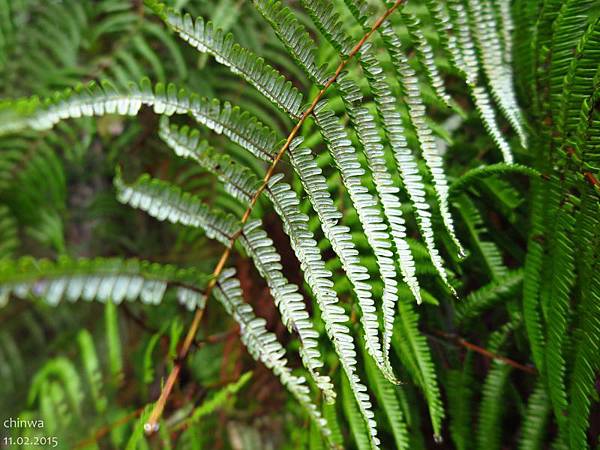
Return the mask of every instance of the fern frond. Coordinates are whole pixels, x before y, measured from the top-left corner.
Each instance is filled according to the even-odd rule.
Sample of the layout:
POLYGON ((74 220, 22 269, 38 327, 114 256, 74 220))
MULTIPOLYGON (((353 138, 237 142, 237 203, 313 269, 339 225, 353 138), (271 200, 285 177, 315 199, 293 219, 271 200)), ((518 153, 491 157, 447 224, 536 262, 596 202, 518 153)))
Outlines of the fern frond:
MULTIPOLYGON (((260 221, 256 220, 245 225, 239 239, 246 252, 250 255, 259 272, 267 283, 282 317, 283 322, 290 331, 296 331, 302 344, 300 352, 303 362, 327 398, 332 401, 336 397, 329 377, 318 373, 323 364, 318 347, 318 334, 314 329, 298 286, 289 282, 282 273, 281 258, 273 246, 273 242, 262 229, 260 221)), ((239 228, 238 221, 231 216, 212 210, 196 197, 184 192, 169 183, 143 175, 132 185, 125 185, 118 175, 115 179, 119 201, 141 209, 161 221, 166 220, 184 225, 203 228, 209 238, 217 240, 227 247, 231 245, 232 238, 239 228)))
MULTIPOLYGON (((348 228, 337 224, 342 215, 336 208, 328 191, 327 183, 310 150, 301 146, 302 138, 296 138, 289 147, 290 159, 320 220, 322 229, 341 262, 347 277, 354 286, 354 292, 357 298, 362 312, 361 321, 365 335, 366 346, 379 356, 379 361, 383 360, 381 349, 378 338, 378 325, 375 305, 372 297, 371 286, 367 281, 369 277, 367 269, 361 265, 358 256, 358 252, 351 238, 348 228)), ((359 381, 358 376, 350 377, 348 382, 352 383, 352 392, 356 399, 361 413, 368 426, 370 436, 374 446, 378 446, 379 440, 370 401, 366 389, 359 381)), ((340 347, 343 343, 349 356, 356 357, 354 347, 346 347, 350 339, 340 334, 340 347)), ((338 317, 342 322, 342 309, 332 308, 333 317, 338 317)), ((344 325, 338 325, 333 331, 345 329, 344 325)))
POLYGON ((105 411, 107 404, 107 400, 102 391, 102 374, 100 370, 100 366, 93 338, 87 330, 83 330, 78 333, 77 339, 80 350, 82 361, 96 412, 101 413, 105 411))
MULTIPOLYGON (((393 326, 394 306, 397 296, 397 277, 387 226, 378 208, 379 199, 375 196, 370 194, 360 179, 365 174, 357 157, 356 151, 342 126, 334 113, 326 107, 326 103, 320 103, 314 110, 315 120, 322 134, 330 152, 341 174, 342 179, 355 209, 369 244, 374 253, 379 271, 384 284, 383 299, 384 317, 388 328, 393 326)), ((375 352, 370 353, 379 367, 391 383, 397 383, 389 359, 389 335, 387 343, 383 349, 383 359, 379 359, 379 354, 375 352)))
POLYGON ((516 297, 517 293, 523 282, 523 271, 519 270, 513 270, 483 286, 477 290, 469 294, 456 305, 455 315, 457 322, 462 322, 479 317, 482 312, 492 307, 501 301, 516 297))
POLYGON ((318 346, 319 333, 315 331, 306 308, 303 296, 298 292, 299 288, 294 283, 289 283, 282 273, 281 257, 276 251, 271 240, 261 228, 260 220, 256 220, 246 224, 240 239, 243 246, 251 256, 259 272, 267 282, 276 304, 281 312, 283 322, 290 331, 295 330, 298 334, 302 344, 300 352, 304 364, 313 377, 318 387, 322 390, 327 401, 333 402, 336 395, 329 376, 319 374, 319 370, 323 365, 322 359, 318 346))
POLYGON ((600 18, 588 26, 579 39, 576 45, 575 55, 567 59, 569 66, 562 85, 562 92, 555 94, 554 101, 558 110, 556 125, 562 136, 564 142, 576 131, 580 119, 582 103, 594 85, 594 80, 597 70, 597 56, 595 50, 600 44, 600 18))
POLYGON ((66 396, 70 407, 73 412, 77 414, 81 414, 83 395, 81 379, 74 366, 66 357, 58 357, 47 362, 35 375, 32 380, 28 395, 28 403, 33 404, 39 397, 41 402, 45 396, 44 391, 48 386, 48 381, 54 378, 59 381, 54 386, 60 390, 62 394, 66 396))
POLYGON ((570 448, 587 448, 587 431, 590 426, 590 414, 592 406, 596 377, 600 369, 600 234, 600 208, 594 195, 588 190, 584 194, 578 225, 580 258, 581 300, 578 309, 578 324, 574 332, 575 340, 573 348, 572 369, 570 375, 568 417, 568 444, 570 448))
POLYGON ((371 88, 380 117, 392 150, 406 190, 413 203, 418 225, 430 255, 431 261, 442 279, 454 294, 453 288, 449 285, 447 275, 443 265, 443 261, 435 244, 429 204, 426 201, 425 187, 414 156, 408 147, 400 114, 396 106, 397 101, 384 77, 382 69, 377 60, 369 53, 367 48, 360 56, 361 64, 370 83, 371 88))
POLYGON ((467 73, 465 69, 467 66, 463 56, 458 37, 456 35, 447 4, 436 0, 425 0, 425 3, 433 22, 434 26, 437 31, 442 47, 445 51, 453 67, 466 79, 468 83, 472 83, 474 80, 471 73, 467 73))
POLYGON ((189 226, 202 228, 210 239, 215 239, 225 246, 229 246, 233 236, 238 230, 240 226, 238 221, 232 216, 211 209, 194 196, 167 182, 153 178, 146 174, 142 175, 132 184, 128 185, 122 179, 118 171, 113 181, 117 190, 117 197, 119 201, 132 207, 146 212, 160 221, 168 220, 173 223, 179 223, 189 226))
POLYGON ((160 124, 159 137, 179 156, 192 159, 219 178, 224 185, 226 191, 243 204, 249 204, 252 197, 259 187, 259 180, 252 170, 238 163, 226 154, 215 151, 206 141, 201 141, 199 132, 186 126, 180 127, 170 124, 166 118, 160 124))
POLYGON ((515 31, 515 25, 511 8, 511 2, 507 0, 493 0, 492 5, 495 10, 495 14, 497 18, 497 25, 500 29, 499 36, 501 43, 503 60, 509 67, 513 60, 514 59, 512 54, 514 46, 513 43, 513 34, 515 31))
POLYGON ((143 79, 139 84, 131 83, 127 89, 118 88, 108 83, 104 83, 100 86, 94 83, 68 90, 53 98, 42 100, 35 97, 21 100, 0 102, 0 118, 4 119, 0 127, 0 136, 9 133, 29 128, 37 130, 49 129, 62 120, 87 116, 100 116, 108 114, 136 115, 143 104, 154 107, 155 113, 169 116, 175 114, 190 114, 200 123, 219 134, 223 133, 230 139, 263 160, 272 161, 277 150, 277 136, 250 114, 232 106, 227 102, 222 105, 218 100, 203 98, 179 88, 173 84, 165 85, 158 83, 153 87, 148 79, 143 79))
POLYGON ((421 22, 413 13, 403 10, 401 14, 403 21, 407 28, 411 38, 414 42, 418 57, 420 63, 425 70, 428 82, 432 87, 437 96, 447 107, 452 107, 455 103, 446 90, 444 81, 440 73, 434 58, 434 52, 429 42, 424 35, 421 22))
MULTIPOLYGON (((482 392, 482 398, 480 403, 477 436, 477 442, 479 450, 496 449, 500 450, 501 442, 501 423, 506 403, 503 399, 506 391, 509 376, 512 368, 502 361, 494 360, 486 377, 482 392)), ((498 352, 506 342, 510 332, 520 326, 520 318, 517 314, 516 319, 507 323, 490 335, 487 344, 487 348, 492 352, 498 352)))
POLYGON ((385 412, 387 416, 394 438, 397 450, 406 450, 410 448, 408 429, 400 403, 396 395, 396 387, 388 382, 382 375, 368 354, 364 353, 364 357, 365 365, 368 377, 374 387, 375 396, 385 412))
POLYGON ((8 207, 4 205, 0 205, 0 259, 12 256, 18 245, 17 227, 17 223, 8 207))
POLYGON ((460 213, 471 237, 472 242, 487 267, 487 271, 492 280, 505 276, 508 270, 504 263, 501 252, 493 241, 489 240, 484 240, 484 236, 488 231, 480 214, 476 206, 465 194, 456 199, 457 209, 460 213))
POLYGON ((490 97, 486 89, 479 85, 479 65, 474 43, 469 25, 467 12, 463 4, 457 0, 452 0, 447 3, 448 9, 444 8, 438 0, 428 0, 428 7, 434 18, 440 25, 441 41, 449 55, 454 67, 462 74, 467 83, 473 100, 485 127, 495 143, 501 151, 505 162, 512 163, 513 159, 510 147, 499 128, 496 119, 496 115, 491 103, 490 97))
POLYGON ((540 289, 544 251, 543 238, 545 229, 544 218, 544 187, 541 180, 535 180, 532 184, 532 207, 530 231, 527 247, 528 251, 525 261, 523 288, 523 317, 534 362, 538 371, 543 372, 545 339, 542 321, 540 298, 540 289))
MULTIPOLYGON (((566 389, 566 353, 567 347, 566 336, 571 316, 569 303, 570 299, 570 293, 575 281, 575 247, 571 237, 574 233, 575 223, 572 206, 567 200, 558 213, 553 249, 551 249, 552 279, 548 281, 550 285, 550 296, 547 302, 547 327, 546 370, 549 394, 558 424, 562 425, 564 421, 568 403, 566 389)), ((542 302, 546 301, 542 296, 542 302)))
POLYGON ((319 30, 341 55, 348 56, 352 48, 352 41, 344 29, 338 13, 336 11, 335 5, 331 3, 329 4, 321 0, 301 0, 303 6, 308 12, 311 18, 319 30))
POLYGON ((516 97, 513 87, 512 71, 503 57, 502 47, 500 41, 500 37, 490 1, 468 0, 468 5, 474 37, 480 51, 482 65, 488 79, 491 92, 494 99, 519 136, 522 147, 527 148, 527 137, 522 124, 522 115, 517 103, 516 97))
MULTIPOLYGON (((356 130, 357 135, 367 159, 373 178, 378 193, 385 213, 385 217, 389 223, 391 236, 398 252, 399 263, 403 278, 409 287, 418 304, 421 303, 420 287, 415 275, 415 263, 407 241, 407 232, 402 211, 402 205, 399 196, 399 188, 395 187, 393 179, 386 163, 383 144, 377 130, 377 123, 374 116, 362 104, 362 95, 357 85, 351 79, 345 78, 338 82, 347 110, 356 130)), ((389 325, 393 325, 393 313, 392 320, 389 325)), ((389 324, 384 318, 384 323, 389 324)), ((392 307, 392 311, 396 309, 392 307)))
POLYGON ((503 158, 506 163, 511 164, 513 163, 513 156, 510 147, 499 128, 496 121, 496 114, 492 106, 490 96, 484 87, 478 86, 472 87, 472 96, 476 107, 479 112, 485 127, 493 140, 502 152, 503 158))
POLYGON ((252 376, 252 372, 246 372, 236 381, 228 384, 224 387, 216 392, 209 398, 203 401, 202 404, 193 410, 189 417, 185 422, 186 425, 197 425, 200 419, 215 412, 220 407, 228 402, 228 400, 247 385, 252 376))
POLYGON ((222 134, 251 153, 258 158, 268 162, 273 161, 278 149, 278 140, 276 134, 263 124, 255 117, 249 113, 226 102, 221 105, 219 101, 215 99, 209 100, 204 98, 192 104, 191 113, 196 121, 212 130, 218 134, 222 134))
POLYGON ((280 109, 291 116, 297 118, 301 114, 302 100, 302 94, 275 69, 253 53, 235 42, 232 34, 215 28, 213 23, 207 22, 201 17, 194 19, 188 14, 182 15, 157 0, 146 0, 146 4, 156 13, 187 42, 201 52, 211 54, 220 63, 226 66, 233 72, 240 75, 280 109))
POLYGON ((316 60, 316 52, 317 46, 308 33, 305 28, 296 18, 292 11, 278 0, 253 0, 253 4, 265 19, 271 26, 279 39, 284 45, 290 54, 296 62, 311 79, 319 86, 324 86, 328 79, 325 66, 319 66, 316 60))
MULTIPOLYGON (((550 82, 550 95, 553 108, 558 108, 562 99, 561 93, 570 91, 565 85, 565 81, 569 80, 567 74, 573 66, 577 67, 581 62, 573 58, 573 48, 581 50, 580 44, 588 42, 590 32, 593 27, 588 27, 590 13, 596 2, 592 0, 568 0, 562 4, 558 15, 552 25, 553 31, 551 47, 551 61, 549 78, 550 82)), ((591 57, 580 53, 575 56, 591 57)), ((589 92, 589 85, 584 88, 589 92)))
POLYGON ((415 72, 410 65, 407 57, 402 49, 402 45, 400 40, 389 23, 381 26, 381 35, 387 47, 397 74, 399 83, 406 98, 410 120, 416 132, 423 157, 433 180, 433 185, 443 222, 458 251, 459 256, 464 256, 464 250, 455 233, 453 221, 449 208, 448 197, 448 185, 443 166, 443 157, 438 153, 436 143, 431 130, 425 119, 426 115, 425 106, 421 97, 419 83, 415 72))
POLYGON ((526 175, 533 178, 539 177, 542 175, 534 168, 515 163, 511 164, 503 163, 497 163, 478 167, 469 170, 458 178, 450 185, 449 192, 449 196, 452 197, 464 190, 470 185, 489 176, 510 174, 515 173, 526 175))
POLYGON ((450 370, 447 374, 447 397, 448 409, 450 421, 449 425, 451 437, 454 444, 458 450, 466 450, 471 448, 473 427, 472 420, 474 385, 472 353, 468 352, 462 364, 462 369, 450 370))
POLYGON ((505 389, 510 371, 510 366, 495 362, 488 373, 483 388, 483 396, 479 413, 479 420, 477 434, 477 442, 479 450, 499 450, 501 447, 500 436, 501 438, 501 416, 503 412, 505 402, 503 401, 505 389))
POLYGON ((31 296, 42 299, 51 305, 55 305, 64 299, 71 301, 82 299, 88 301, 97 300, 102 302, 111 301, 118 304, 124 300, 130 301, 139 298, 145 303, 156 304, 161 302, 167 287, 172 286, 176 289, 179 295, 186 294, 190 291, 195 293, 194 297, 198 306, 203 307, 204 301, 201 291, 208 281, 208 277, 193 270, 177 268, 173 266, 134 260, 109 259, 73 260, 66 258, 60 258, 55 262, 47 260, 37 260, 26 257, 15 261, 7 260, 0 261, 0 305, 5 304, 10 294, 20 298, 31 296))
POLYGON ((338 447, 343 448, 344 444, 344 439, 340 425, 339 421, 336 407, 337 403, 333 404, 328 404, 326 403, 322 405, 322 409, 323 415, 327 421, 330 428, 332 432, 331 437, 331 441, 334 445, 338 447))
POLYGON ((521 435, 519 441, 519 450, 541 450, 543 447, 543 443, 550 412, 551 412, 551 405, 547 395, 545 384, 539 380, 528 400, 527 410, 522 428, 521 435))
POLYGON ((352 338, 346 325, 349 319, 343 309, 339 305, 339 300, 333 288, 332 273, 327 270, 313 235, 308 228, 308 217, 300 211, 298 198, 287 183, 281 182, 279 177, 273 177, 269 183, 267 192, 277 212, 283 220, 286 233, 290 236, 291 244, 300 261, 306 280, 317 300, 328 336, 332 342, 359 404, 365 403, 364 409, 368 412, 368 395, 365 399, 362 393, 366 388, 362 384, 356 373, 356 352, 352 338))
MULTIPOLYGON (((356 83, 347 77, 339 77, 337 85, 341 92, 343 100, 367 159, 368 164, 390 228, 390 233, 396 247, 400 263, 400 270, 405 281, 409 286, 417 302, 421 302, 420 290, 415 274, 414 261, 406 240, 406 233, 405 222, 402 216, 401 205, 398 195, 399 189, 395 188, 391 175, 386 165, 385 156, 375 120, 367 108, 362 106, 362 95, 356 83)), ((349 48, 350 39, 344 30, 336 14, 320 0, 304 1, 305 7, 309 9, 312 17, 319 29, 336 49, 345 55, 349 48)), ((384 354, 388 354, 391 343, 395 310, 395 298, 386 294, 384 285, 384 292, 383 315, 384 319, 383 348, 384 354)))
POLYGON ((345 415, 349 423, 353 438, 356 445, 359 450, 368 450, 372 448, 369 441, 368 436, 369 434, 367 429, 355 402, 350 385, 347 379, 342 376, 342 403, 345 415))
MULTIPOLYGON (((352 390, 366 417, 370 409, 368 397, 363 394, 366 389, 356 374, 356 352, 352 338, 346 324, 350 320, 339 304, 339 299, 333 288, 332 274, 326 267, 316 241, 308 226, 308 217, 300 211, 298 198, 289 185, 281 180, 281 174, 271 178, 265 192, 283 222, 284 229, 301 264, 305 279, 316 298, 327 333, 333 344, 342 366, 352 384, 352 390)), ((196 160, 207 169, 212 171, 227 185, 232 184, 240 200, 246 202, 251 198, 241 191, 245 191, 256 182, 254 176, 241 166, 226 163, 224 155, 209 155, 200 144, 190 147, 196 140, 192 138, 193 132, 187 133, 186 129, 177 130, 174 126, 169 128, 162 126, 161 136, 183 155, 193 155, 196 160)))
POLYGON ((276 375, 282 383, 303 407, 311 419, 326 438, 331 434, 326 421, 322 416, 317 407, 308 396, 310 391, 303 378, 293 375, 291 369, 288 367, 284 349, 274 334, 267 331, 265 327, 266 321, 261 318, 257 318, 251 306, 243 301, 240 284, 235 275, 235 269, 227 269, 221 275, 213 291, 217 299, 239 325, 241 339, 254 359, 260 361, 276 375))
POLYGON ((419 317, 414 308, 414 303, 400 297, 398 304, 398 314, 395 325, 396 333, 394 340, 394 345, 406 367, 415 382, 423 392, 427 402, 435 439, 441 439, 442 425, 443 419, 445 414, 435 369, 433 362, 430 348, 425 337, 420 331, 418 325, 419 317))

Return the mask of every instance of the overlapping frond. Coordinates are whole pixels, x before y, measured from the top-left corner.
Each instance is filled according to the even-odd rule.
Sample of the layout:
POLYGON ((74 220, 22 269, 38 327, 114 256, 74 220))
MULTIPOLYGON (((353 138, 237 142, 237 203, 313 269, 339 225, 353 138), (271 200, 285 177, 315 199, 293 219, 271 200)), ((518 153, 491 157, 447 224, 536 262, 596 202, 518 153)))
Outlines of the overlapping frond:
POLYGON ((416 158, 408 147, 400 113, 395 105, 396 99, 384 76, 383 70, 373 55, 365 51, 361 53, 361 63, 370 84, 378 111, 395 159, 406 190, 413 203, 418 224, 423 238, 427 247, 433 264, 442 279, 448 284, 448 278, 439 252, 436 247, 433 235, 430 207, 426 201, 425 186, 417 164, 416 158))
MULTIPOLYGON (((283 322, 290 331, 294 330, 298 335, 302 344, 300 352, 304 363, 319 387, 329 399, 335 398, 333 387, 328 376, 318 374, 323 364, 317 342, 318 337, 305 306, 303 297, 298 291, 298 286, 289 282, 282 273, 281 258, 275 249, 272 241, 262 229, 260 221, 255 219, 245 225, 239 239, 243 247, 252 259, 259 272, 267 283, 282 317, 283 322)), ((196 197, 166 182, 144 175, 131 185, 126 185, 118 176, 115 180, 119 201, 140 209, 159 220, 163 220, 203 229, 209 238, 217 240, 227 247, 231 245, 231 240, 240 227, 237 220, 233 216, 224 214, 212 209, 204 204, 196 197)))
POLYGON ((404 450, 410 448, 409 435, 405 418, 398 398, 396 392, 396 387, 388 382, 377 369, 368 355, 365 354, 365 365, 369 379, 373 385, 375 394, 378 401, 387 415, 392 432, 394 436, 395 443, 398 450, 404 450))
POLYGON ((483 69, 489 81, 489 86, 494 99, 519 136, 523 147, 527 147, 527 138, 522 123, 521 112, 518 106, 513 86, 512 71, 502 49, 501 36, 497 29, 498 25, 492 9, 491 1, 469 0, 468 6, 473 33, 479 49, 483 69))
MULTIPOLYGON (((469 17, 464 5, 459 0, 451 0, 445 6, 438 0, 427 0, 427 6, 438 26, 438 32, 441 37, 441 42, 447 52, 454 67, 463 75, 471 93, 472 98, 488 133, 501 151, 505 162, 509 163, 513 162, 512 152, 509 145, 497 123, 496 116, 489 93, 479 80, 479 59, 476 52, 473 36, 469 24, 469 17)), ((506 89, 513 88, 509 85, 506 89)))
POLYGON ((398 302, 399 313, 396 319, 395 328, 394 345, 399 352, 399 356, 413 379, 423 392, 426 399, 435 439, 441 439, 442 425, 445 413, 435 368, 432 357, 431 350, 424 335, 419 331, 419 317, 414 308, 414 303, 407 299, 400 298, 398 302))
MULTIPOLYGON (((356 151, 335 114, 322 103, 315 108, 315 119, 326 142, 329 150, 341 174, 342 179, 355 209, 357 213, 367 239, 375 255, 380 275, 384 283, 383 300, 383 308, 392 309, 397 297, 397 276, 395 266, 392 257, 391 244, 387 227, 378 207, 379 199, 375 196, 370 194, 360 178, 365 174, 357 157, 356 151)), ((389 360, 389 344, 383 350, 383 359, 378 359, 379 355, 374 351, 372 355, 382 371, 390 381, 395 382, 395 378, 389 360)), ((388 323, 394 323, 389 311, 384 314, 388 323)))
POLYGON ((88 301, 97 300, 102 302, 111 301, 118 304, 124 300, 130 301, 140 298, 144 303, 156 304, 161 302, 166 290, 170 285, 175 288, 180 299, 193 306, 203 306, 204 302, 202 291, 208 281, 208 277, 191 269, 183 269, 170 265, 162 265, 145 261, 101 258, 73 260, 68 258, 60 258, 55 262, 48 260, 37 260, 27 257, 17 260, 3 260, 0 264, 0 304, 5 304, 11 294, 23 299, 31 296, 41 299, 54 306, 64 299, 71 301, 82 299, 88 301))
MULTIPOLYGON (((320 220, 322 230, 339 258, 347 276, 354 287, 354 293, 358 299, 362 314, 361 319, 365 336, 366 346, 370 354, 376 354, 376 360, 383 361, 383 357, 378 337, 378 325, 375 306, 372 296, 372 287, 367 281, 369 277, 367 269, 360 262, 356 248, 353 242, 348 228, 337 224, 342 215, 335 206, 328 190, 327 183, 310 150, 302 147, 302 140, 298 137, 290 146, 290 159, 320 220)), ((372 441, 376 446, 378 441, 373 412, 371 410, 371 404, 365 387, 359 384, 358 377, 349 377, 360 412, 367 422, 372 441)))
POLYGON ((394 66, 397 72, 400 85, 405 96, 411 122, 416 132, 424 160, 428 167, 433 180, 433 184, 443 222, 450 236, 457 247, 459 256, 464 256, 464 251, 455 233, 453 221, 449 208, 448 197, 448 185, 443 166, 443 158, 438 152, 434 137, 425 119, 426 115, 425 106, 421 98, 419 85, 416 73, 412 68, 402 48, 400 40, 390 25, 384 24, 380 31, 387 46, 394 66))
POLYGON ((519 445, 519 450, 536 450, 541 449, 551 408, 544 383, 539 380, 534 390, 529 397, 527 407, 527 411, 520 438, 519 445))
POLYGON ((238 163, 225 153, 220 153, 211 148, 206 141, 200 140, 198 131, 185 126, 181 127, 170 125, 166 119, 161 122, 159 133, 162 140, 179 156, 194 160, 204 168, 218 177, 224 185, 226 192, 244 204, 248 204, 259 186, 259 182, 253 171, 238 163))
MULTIPOLYGON (((308 226, 309 217, 300 211, 300 200, 288 184, 282 180, 282 176, 275 176, 269 182, 266 193, 283 222, 284 230, 290 238, 290 242, 301 264, 305 279, 318 303, 327 333, 333 344, 342 366, 351 383, 356 399, 366 411, 370 409, 368 396, 363 393, 366 389, 356 374, 356 352, 350 331, 346 324, 350 320, 339 304, 339 299, 333 288, 332 274, 327 268, 313 235, 308 226)), ((216 153, 210 154, 201 146, 188 129, 178 129, 174 126, 163 126, 161 133, 163 139, 181 155, 190 155, 207 169, 213 171, 226 186, 232 185, 232 195, 246 203, 250 200, 249 189, 254 189, 257 182, 249 170, 231 161, 224 155, 216 153)))
POLYGON ((425 37, 420 20, 413 13, 406 11, 402 11, 401 15, 404 22, 414 43, 421 64, 425 71, 428 81, 439 99, 443 101, 445 105, 450 107, 455 104, 445 87, 445 83, 440 73, 434 58, 434 52, 429 42, 425 37))
POLYGON ((163 20, 179 34, 181 38, 202 52, 210 54, 216 58, 218 62, 228 67, 235 73, 240 75, 282 110, 293 117, 297 117, 301 113, 302 101, 302 94, 273 67, 265 63, 264 59, 258 57, 252 52, 242 47, 234 41, 233 35, 214 27, 211 22, 207 22, 201 17, 194 19, 188 14, 183 16, 159 1, 153 0, 146 2, 163 20))
POLYGON ((458 322, 462 322, 479 316, 484 311, 494 306, 499 302, 515 297, 522 285, 523 279, 523 273, 519 270, 511 271, 476 290, 471 293, 459 302, 456 306, 455 317, 458 322))
POLYGON ((299 22, 294 13, 279 0, 253 0, 253 3, 262 16, 268 21, 280 40, 285 46, 296 62, 304 71, 318 86, 324 86, 328 79, 325 67, 318 64, 316 57, 317 46, 308 33, 303 25, 299 22))
POLYGON ((227 269, 222 273, 214 290, 215 296, 240 327, 240 334, 242 341, 250 353, 255 359, 260 361, 276 375, 283 384, 303 407, 326 438, 331 434, 326 421, 310 398, 309 394, 310 390, 306 384, 304 378, 294 375, 288 365, 285 356, 285 350, 279 342, 274 334, 267 331, 265 327, 266 320, 256 317, 251 306, 243 301, 240 284, 235 275, 235 269, 227 269))
POLYGON ((35 97, 14 101, 0 102, 0 116, 3 120, 0 130, 1 135, 29 128, 36 130, 50 129, 62 120, 87 116, 101 116, 109 114, 137 115, 142 105, 152 106, 156 114, 168 116, 175 114, 190 114, 200 123, 219 134, 223 134, 258 157, 267 161, 272 160, 276 152, 277 140, 276 136, 253 116, 226 102, 223 104, 215 99, 210 100, 188 92, 171 83, 166 86, 160 82, 153 86, 148 79, 143 79, 139 84, 131 83, 127 89, 119 88, 109 83, 98 84, 92 83, 57 95, 53 98, 42 101, 35 97))

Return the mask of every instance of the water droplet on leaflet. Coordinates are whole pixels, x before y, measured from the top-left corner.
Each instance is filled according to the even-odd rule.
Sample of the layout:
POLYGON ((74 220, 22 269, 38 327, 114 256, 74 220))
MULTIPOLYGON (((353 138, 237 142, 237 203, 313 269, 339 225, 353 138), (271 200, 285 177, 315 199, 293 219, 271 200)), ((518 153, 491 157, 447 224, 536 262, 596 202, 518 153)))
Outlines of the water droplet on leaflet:
POLYGON ((157 422, 153 424, 149 422, 146 422, 144 425, 144 432, 148 435, 150 435, 158 431, 159 430, 159 426, 157 422))
POLYGON ((439 435, 434 435, 434 440, 436 444, 442 444, 443 442, 443 437, 439 435))

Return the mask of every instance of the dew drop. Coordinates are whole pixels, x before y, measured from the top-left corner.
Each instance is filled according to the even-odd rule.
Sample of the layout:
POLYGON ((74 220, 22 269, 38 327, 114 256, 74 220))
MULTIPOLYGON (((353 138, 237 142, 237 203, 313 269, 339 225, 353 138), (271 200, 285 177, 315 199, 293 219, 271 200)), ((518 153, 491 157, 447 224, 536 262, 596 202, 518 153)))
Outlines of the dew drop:
POLYGON ((434 435, 434 440, 436 444, 442 444, 443 442, 443 437, 439 435, 434 435))
POLYGON ((150 435, 158 431, 159 430, 159 426, 158 423, 152 424, 148 422, 144 424, 144 432, 148 435, 150 435))

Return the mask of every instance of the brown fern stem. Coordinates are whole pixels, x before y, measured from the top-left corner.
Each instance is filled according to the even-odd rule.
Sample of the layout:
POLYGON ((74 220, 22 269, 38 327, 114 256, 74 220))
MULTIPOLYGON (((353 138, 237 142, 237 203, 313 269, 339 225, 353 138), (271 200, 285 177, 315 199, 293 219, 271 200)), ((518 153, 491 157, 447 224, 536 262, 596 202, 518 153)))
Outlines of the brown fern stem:
MULTIPOLYGON (((394 4, 379 17, 372 27, 353 48, 346 58, 342 60, 335 71, 315 97, 307 109, 303 113, 283 144, 266 173, 260 186, 254 194, 246 210, 241 219, 241 228, 233 234, 227 247, 218 262, 213 272, 212 278, 206 288, 205 296, 208 300, 231 254, 235 242, 243 233, 243 226, 247 222, 254 207, 259 197, 266 188, 275 171, 277 166, 290 146, 305 121, 313 112, 317 104, 323 97, 327 90, 337 79, 352 58, 357 54, 368 39, 405 0, 396 0, 394 4)), ((189 353, 200 324, 204 309, 198 309, 195 314, 193 321, 189 329, 174 366, 164 386, 145 427, 146 433, 151 434, 158 430, 158 423, 170 394, 176 382, 184 361, 189 353)))
POLYGON ((538 374, 537 370, 533 367, 527 366, 507 357, 497 354, 477 345, 470 342, 459 336, 441 331, 433 331, 439 336, 467 349, 475 352, 489 359, 500 361, 516 369, 534 375, 538 374))

